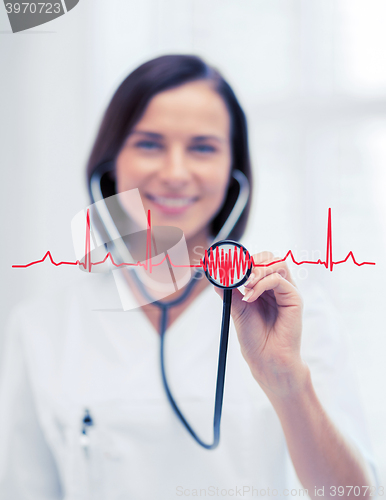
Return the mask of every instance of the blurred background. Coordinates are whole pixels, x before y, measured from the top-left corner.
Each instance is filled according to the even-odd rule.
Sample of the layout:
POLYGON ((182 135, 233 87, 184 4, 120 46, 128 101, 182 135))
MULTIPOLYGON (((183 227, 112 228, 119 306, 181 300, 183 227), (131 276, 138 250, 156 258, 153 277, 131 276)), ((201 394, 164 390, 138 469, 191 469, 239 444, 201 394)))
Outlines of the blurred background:
POLYGON ((324 286, 337 310, 342 329, 349 339, 382 484, 386 484, 386 404, 384 394, 386 375, 385 283, 386 277, 386 5, 382 0, 167 0, 81 0, 71 12, 47 24, 12 35, 4 4, 0 5, 1 128, 0 141, 2 237, 1 256, 1 333, 13 304, 33 295, 53 290, 80 278, 76 268, 54 268, 49 262, 23 270, 10 268, 12 264, 22 264, 42 258, 49 249, 57 261, 74 259, 70 224, 72 217, 88 203, 84 169, 104 109, 120 81, 141 62, 165 53, 195 53, 219 68, 233 86, 247 114, 250 127, 250 141, 257 188, 246 243, 251 253, 267 249, 282 257, 290 248, 299 260, 325 258, 328 207, 332 207, 334 260, 342 260, 351 249, 358 261, 376 261, 376 266, 357 267, 351 262, 335 267, 332 273, 321 266, 296 267, 293 272, 299 285, 316 281, 324 286))

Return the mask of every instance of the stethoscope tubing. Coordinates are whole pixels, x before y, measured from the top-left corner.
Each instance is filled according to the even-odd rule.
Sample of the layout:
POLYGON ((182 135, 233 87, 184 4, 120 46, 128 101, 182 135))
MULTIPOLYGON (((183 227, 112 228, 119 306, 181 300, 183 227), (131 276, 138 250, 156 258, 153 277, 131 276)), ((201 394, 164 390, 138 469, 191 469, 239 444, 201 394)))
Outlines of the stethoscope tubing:
MULTIPOLYGON (((223 310, 218 362, 213 424, 213 443, 205 443, 196 433, 180 409, 171 391, 167 378, 165 367, 165 339, 166 335, 169 309, 183 302, 189 296, 198 280, 201 276, 202 271, 197 271, 188 284, 182 295, 175 300, 166 302, 158 301, 151 302, 161 310, 160 327, 160 359, 161 375, 164 389, 170 404, 179 419, 189 433, 198 444, 209 450, 214 449, 218 446, 220 438, 220 427, 223 401, 228 343, 232 294, 232 289, 224 289, 223 302, 223 310)), ((136 273, 132 273, 137 285, 140 289, 142 294, 150 301, 151 297, 146 290, 136 273)))
POLYGON ((228 342, 232 291, 228 289, 224 291, 223 313, 219 351, 218 362, 217 377, 213 423, 213 443, 205 443, 197 434, 187 420, 178 406, 173 396, 168 383, 165 371, 165 336, 167 327, 168 311, 168 307, 161 307, 160 336, 160 352, 161 372, 164 388, 171 406, 186 429, 197 443, 208 450, 214 449, 218 446, 220 438, 220 427, 222 411, 224 390, 228 342))
MULTIPOLYGON (((206 449, 211 450, 218 446, 220 438, 220 427, 223 402, 229 331, 232 294, 232 289, 224 288, 222 321, 218 361, 217 376, 213 423, 213 443, 206 443, 198 436, 181 411, 169 387, 165 367, 165 339, 167 327, 169 309, 181 303, 190 295, 202 271, 197 271, 180 297, 172 301, 165 302, 159 301, 154 301, 138 277, 136 271, 131 269, 131 274, 144 297, 161 310, 160 327, 160 360, 162 381, 169 402, 177 416, 186 429, 197 443, 206 449)), ((246 205, 249 197, 249 184, 244 174, 237 170, 233 172, 233 176, 239 184, 240 188, 239 196, 231 213, 213 242, 214 243, 227 237, 235 225, 246 205)), ((94 203, 103 200, 103 195, 100 186, 100 181, 103 174, 111 170, 111 162, 106 162, 98 166, 91 179, 89 188, 91 197, 94 203)), ((107 209, 102 212, 99 206, 98 213, 112 241, 117 239, 117 231, 109 213, 107 209)), ((122 244, 118 251, 125 254, 127 250, 122 244)))

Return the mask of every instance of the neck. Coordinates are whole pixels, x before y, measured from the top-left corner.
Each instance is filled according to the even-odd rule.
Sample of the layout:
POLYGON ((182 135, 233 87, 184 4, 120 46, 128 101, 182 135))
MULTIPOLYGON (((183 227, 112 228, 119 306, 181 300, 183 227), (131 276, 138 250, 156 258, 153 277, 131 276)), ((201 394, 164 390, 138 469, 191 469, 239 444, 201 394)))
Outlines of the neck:
POLYGON ((200 260, 204 258, 205 252, 209 247, 211 243, 211 239, 209 235, 209 231, 206 229, 201 232, 195 235, 187 240, 187 244, 189 256, 189 260, 191 265, 200 265, 200 260))
MULTIPOLYGON (((207 228, 186 240, 190 266, 199 266, 202 258, 203 260, 206 251, 210 245, 211 239, 207 228)), ((154 277, 157 276, 157 278, 161 283, 165 278, 166 282, 170 282, 171 271, 168 271, 164 268, 153 268, 154 277)), ((192 298, 206 287, 210 283, 203 276, 196 285, 192 294, 192 298)), ((185 291, 185 286, 181 289, 176 289, 176 291, 167 296, 164 300, 169 301, 175 300, 177 298, 185 291)), ((130 277, 130 274, 125 272, 126 278, 135 295, 141 293, 137 288, 135 284, 130 277)), ((154 296, 154 290, 148 290, 155 300, 163 300, 163 298, 154 296)), ((198 268, 193 267, 191 271, 192 278, 198 268)), ((146 287, 145 283, 142 284, 146 287)))

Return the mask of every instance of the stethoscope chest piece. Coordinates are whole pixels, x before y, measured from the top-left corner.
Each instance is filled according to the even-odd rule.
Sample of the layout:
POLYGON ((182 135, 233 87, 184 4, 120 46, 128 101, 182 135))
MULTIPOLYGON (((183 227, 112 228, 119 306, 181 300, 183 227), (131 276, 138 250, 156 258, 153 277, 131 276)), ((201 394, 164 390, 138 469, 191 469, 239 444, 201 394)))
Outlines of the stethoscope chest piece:
POLYGON ((246 282, 251 273, 252 267, 252 260, 250 254, 244 246, 237 242, 230 240, 221 240, 212 245, 205 253, 203 261, 203 266, 207 279, 214 285, 220 288, 229 289, 240 287, 246 282))

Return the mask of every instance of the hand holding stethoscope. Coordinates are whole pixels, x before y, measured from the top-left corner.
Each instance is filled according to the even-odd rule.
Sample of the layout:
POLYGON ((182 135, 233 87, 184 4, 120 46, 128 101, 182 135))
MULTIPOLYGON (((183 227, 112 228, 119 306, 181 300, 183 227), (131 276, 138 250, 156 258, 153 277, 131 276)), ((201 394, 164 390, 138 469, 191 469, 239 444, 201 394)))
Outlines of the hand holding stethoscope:
MULTIPOLYGON (((291 277, 287 264, 283 262, 271 263, 277 261, 271 253, 264 252, 253 255, 254 266, 245 285, 245 296, 238 290, 233 290, 231 313, 241 347, 242 353, 250 368, 253 375, 269 398, 285 396, 288 385, 300 379, 305 372, 305 366, 300 355, 300 347, 302 324, 302 299, 291 277)), ((214 288, 221 297, 223 293, 221 289, 214 288)))

